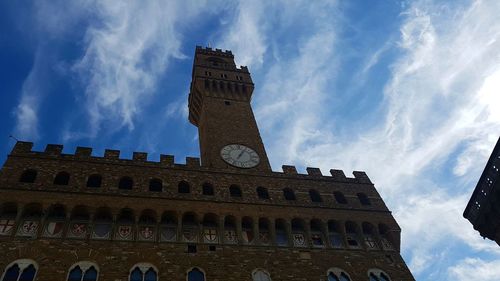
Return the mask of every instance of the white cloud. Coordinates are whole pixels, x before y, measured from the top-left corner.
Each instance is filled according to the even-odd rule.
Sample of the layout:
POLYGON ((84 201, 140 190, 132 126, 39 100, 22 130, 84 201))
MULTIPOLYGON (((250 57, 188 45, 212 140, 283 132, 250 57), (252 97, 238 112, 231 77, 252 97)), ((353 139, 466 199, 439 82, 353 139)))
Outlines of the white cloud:
POLYGON ((38 139, 39 135, 38 129, 39 123, 38 111, 43 95, 43 84, 42 72, 40 68, 42 64, 40 54, 40 50, 38 50, 36 54, 32 69, 23 83, 19 103, 13 112, 15 116, 16 122, 13 133, 13 136, 21 140, 26 140, 33 141, 38 139))
POLYGON ((264 53, 267 49, 265 37, 264 36, 268 21, 264 18, 266 14, 267 1, 239 1, 236 8, 237 12, 233 19, 226 23, 228 30, 223 37, 217 46, 224 46, 224 49, 230 49, 237 55, 235 59, 239 65, 256 67, 260 66, 263 62, 264 53))
POLYGON ((38 137, 38 131, 37 127, 38 123, 38 118, 37 114, 38 106, 38 98, 33 95, 25 93, 23 94, 20 102, 17 107, 15 111, 16 119, 16 126, 14 136, 17 138, 24 140, 36 140, 38 137))
MULTIPOLYGON (((500 47, 500 1, 476 1, 467 6, 451 6, 435 4, 431 1, 415 1, 403 13, 398 47, 402 53, 392 66, 390 77, 384 91, 385 98, 381 112, 385 115, 385 122, 372 128, 343 128, 333 131, 329 118, 324 97, 342 99, 344 93, 332 93, 327 82, 335 79, 335 27, 331 21, 324 20, 320 26, 310 27, 314 32, 303 41, 297 58, 290 61, 280 59, 267 73, 261 97, 257 102, 256 116, 262 123, 261 128, 274 164, 288 163, 323 167, 324 172, 333 167, 342 167, 345 171, 366 170, 403 227, 403 250, 410 258, 409 265, 417 275, 433 265, 437 246, 443 247, 445 241, 463 243, 476 250, 498 253, 489 241, 483 241, 461 215, 481 170, 500 132, 499 108, 500 62, 498 51, 500 47), (444 182, 439 173, 449 174, 449 180, 444 182), (333 62, 333 67, 324 61, 333 62)), ((443 251, 439 258, 443 261, 449 258, 443 251)), ((359 115, 360 120, 368 117, 359 115)))
MULTIPOLYGON (((197 14, 203 11, 209 13, 214 6, 206 7, 207 3, 190 1, 183 2, 167 1, 127 2, 103 2, 97 1, 83 4, 76 1, 77 5, 84 5, 89 16, 95 18, 86 29, 85 39, 83 43, 85 51, 83 56, 74 64, 73 69, 80 75, 81 83, 86 86, 84 99, 90 128, 86 134, 91 137, 95 137, 105 125, 106 129, 117 130, 123 127, 134 130, 134 120, 156 92, 157 81, 163 77, 165 69, 172 58, 182 59, 187 58, 180 50, 182 37, 178 31, 195 19, 197 14)), ((82 135, 78 132, 69 135, 82 135)))
POLYGON ((500 260, 490 261, 490 262, 477 258, 467 258, 462 260, 456 265, 448 269, 449 278, 450 280, 465 281, 471 280, 494 281, 498 281, 500 274, 500 260))

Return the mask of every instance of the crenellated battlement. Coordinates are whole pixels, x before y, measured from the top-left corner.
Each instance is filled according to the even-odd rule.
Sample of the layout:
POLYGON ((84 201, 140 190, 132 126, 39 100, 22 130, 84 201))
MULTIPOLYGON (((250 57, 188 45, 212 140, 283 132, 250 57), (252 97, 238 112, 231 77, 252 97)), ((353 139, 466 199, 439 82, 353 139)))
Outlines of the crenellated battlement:
MULTIPOLYGON (((57 158, 61 157, 67 160, 85 160, 114 162, 123 161, 127 164, 135 165, 141 165, 146 164, 153 165, 157 165, 169 167, 183 167, 193 169, 198 169, 207 170, 208 168, 201 166, 200 158, 196 157, 186 157, 185 163, 176 163, 174 155, 167 155, 161 154, 159 161, 152 161, 148 160, 148 153, 144 152, 133 152, 131 159, 120 158, 121 150, 105 149, 103 156, 92 156, 93 149, 89 147, 77 147, 74 154, 63 153, 63 145, 53 144, 47 144, 44 151, 33 151, 33 142, 28 142, 18 141, 11 151, 11 155, 16 156, 30 155, 33 156, 37 155, 44 157, 57 158)), ((273 171, 272 173, 277 176, 282 175, 303 178, 314 178, 331 179, 342 182, 351 182, 369 184, 373 184, 364 171, 353 171, 353 177, 347 177, 342 170, 330 169, 330 175, 324 175, 319 168, 313 167, 306 167, 306 173, 299 173, 296 167, 291 165, 282 165, 282 172, 273 171)))
POLYGON ((227 57, 234 58, 232 51, 228 50, 224 50, 216 48, 216 49, 210 48, 212 47, 207 47, 203 48, 202 46, 196 46, 196 53, 199 53, 209 55, 214 55, 227 57))

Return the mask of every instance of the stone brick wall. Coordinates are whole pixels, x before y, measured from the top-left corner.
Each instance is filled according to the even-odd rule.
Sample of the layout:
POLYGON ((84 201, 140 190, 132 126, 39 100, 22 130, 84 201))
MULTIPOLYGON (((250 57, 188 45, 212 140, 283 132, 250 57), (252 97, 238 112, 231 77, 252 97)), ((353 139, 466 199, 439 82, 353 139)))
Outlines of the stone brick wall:
POLYGON ((134 153, 134 159, 119 159, 119 151, 108 150, 103 157, 91 156, 91 149, 78 148, 75 154, 63 154, 61 146, 50 145, 44 152, 31 151, 32 144, 19 141, 0 172, 0 219, 12 218, 15 222, 14 230, 0 236, 0 271, 16 259, 31 259, 38 263, 39 270, 36 280, 65 280, 69 269, 75 262, 88 261, 97 264, 101 270, 99 280, 126 280, 133 264, 144 262, 154 265, 159 270, 159 280, 185 280, 187 270, 194 266, 204 269, 207 280, 251 280, 251 272, 258 267, 270 272, 272 280, 326 280, 327 269, 334 267, 342 268, 354 280, 368 280, 367 270, 374 268, 381 269, 394 280, 414 280, 399 253, 400 229, 366 174, 362 172, 354 172, 354 178, 347 178, 341 170, 331 170, 332 176, 323 176, 319 169, 307 168, 308 175, 298 174, 293 166, 283 166, 284 172, 254 173, 250 171, 212 170, 201 166, 196 158, 189 158, 186 164, 176 164, 172 156, 162 156, 161 162, 149 162, 145 153, 134 153), (104 241, 93 238, 91 234, 98 213, 106 209, 111 216, 112 235, 104 241), (133 240, 120 242, 116 235, 120 216, 127 209, 132 215, 133 240), (59 238, 48 238, 44 233, 48 223, 54 220, 51 216, 56 207, 61 210, 64 229, 59 238), (71 238, 68 230, 81 212, 88 213, 88 232, 83 238, 71 238), (172 241, 161 241, 159 231, 166 214, 176 219, 177 238, 172 241), (139 241, 138 230, 141 225, 140 217, 146 213, 153 218, 154 238, 150 241, 139 241), (193 215, 199 234, 198 240, 189 242, 183 239, 183 219, 188 214, 193 215), (204 219, 209 216, 215 218, 218 240, 215 244, 203 241, 204 219), (224 242, 224 220, 234 219, 238 237, 237 245, 224 242), (37 233, 29 237, 19 235, 19 229, 27 217, 40 223, 37 233), (306 242, 304 247, 293 246, 292 225, 294 221, 300 222, 306 242), (289 244, 277 246, 275 228, 279 221, 285 222, 289 244), (329 223, 335 224, 342 238, 342 246, 336 249, 330 241, 329 223), (311 239, 313 221, 319 222, 324 246, 314 246, 311 239), (352 236, 360 242, 358 247, 350 247, 345 227, 346 221, 355 225, 356 233, 352 236), (259 241, 259 221, 265 221, 269 226, 270 243, 259 241), (250 221, 255 239, 248 242, 242 238, 242 222, 250 221), (26 169, 35 169, 38 175, 33 183, 22 183, 18 181, 26 169), (378 246, 371 249, 364 241, 368 235, 362 231, 367 224, 374 228, 372 235, 378 246), (102 186, 98 188, 85 187, 90 174, 101 174, 102 186), (62 170, 70 175, 68 185, 53 185, 54 177, 62 170), (132 190, 122 190, 117 187, 122 176, 132 177, 134 184, 132 190), (164 189, 160 192, 148 191, 151 178, 161 179, 164 189), (203 195, 201 185, 209 181, 216 191, 213 196, 203 195), (178 194, 177 186, 182 180, 190 184, 190 194, 178 194), (229 188, 234 183, 242 189, 242 198, 230 197, 229 188), (255 192, 259 185, 268 189, 270 199, 260 199, 255 192), (294 189, 297 200, 289 201, 284 199, 283 188, 294 189), (310 202, 309 189, 314 189, 321 194, 322 202, 310 202), (334 190, 343 192, 348 204, 338 204, 333 195, 334 190), (361 192, 369 197, 370 205, 362 205, 356 195, 361 192), (188 253, 188 245, 196 246, 197 253, 188 253), (383 238, 391 244, 392 248, 384 247, 383 238))

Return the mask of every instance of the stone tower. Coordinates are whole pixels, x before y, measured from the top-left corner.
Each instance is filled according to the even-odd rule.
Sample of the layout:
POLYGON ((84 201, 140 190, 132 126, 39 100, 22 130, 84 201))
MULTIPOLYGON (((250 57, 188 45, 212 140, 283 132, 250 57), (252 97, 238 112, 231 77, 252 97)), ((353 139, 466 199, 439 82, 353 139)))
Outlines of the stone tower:
POLYGON ((262 172, 270 172, 271 168, 265 150, 252 110, 250 103, 254 87, 250 74, 247 67, 236 68, 233 54, 229 51, 214 50, 197 48, 195 54, 192 76, 191 91, 189 97, 189 119, 191 123, 198 127, 200 144, 201 159, 202 165, 211 168, 219 168, 230 169, 239 171, 244 168, 262 172))
POLYGON ((62 145, 47 145, 45 151, 33 151, 31 142, 17 142, 0 172, 0 281, 51 281, 55 280, 118 281, 156 281, 160 280, 215 281, 243 280, 266 281, 296 280, 305 281, 407 281, 414 280, 400 254, 400 228, 365 172, 356 171, 348 178, 342 170, 332 169, 325 176, 318 168, 308 167, 305 174, 298 173, 294 166, 284 165, 281 171, 272 171, 253 114, 250 102, 254 87, 247 67, 236 68, 231 51, 197 47, 195 53, 189 102, 189 121, 199 129, 201 163, 199 158, 188 157, 184 164, 177 163, 172 155, 161 155, 159 162, 149 161, 146 152, 134 152, 132 159, 120 159, 120 151, 107 149, 102 156, 93 155, 91 148, 78 147, 74 153, 63 153, 62 145))

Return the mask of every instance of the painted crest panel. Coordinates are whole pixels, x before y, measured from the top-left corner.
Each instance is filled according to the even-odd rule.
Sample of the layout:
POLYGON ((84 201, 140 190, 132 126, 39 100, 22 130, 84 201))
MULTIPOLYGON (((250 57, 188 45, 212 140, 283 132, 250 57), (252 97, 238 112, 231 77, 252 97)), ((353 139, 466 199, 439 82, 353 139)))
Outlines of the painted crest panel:
POLYGON ((254 237, 253 231, 249 229, 247 229, 242 231, 242 238, 245 243, 251 243, 253 241, 254 237))
POLYGON ((294 246, 299 247, 304 247, 306 246, 306 242, 305 237, 303 233, 294 233, 293 235, 292 233, 293 242, 294 246))
POLYGON ((156 228, 153 226, 147 226, 141 225, 143 226, 139 226, 138 231, 138 236, 139 240, 144 241, 154 241, 156 236, 156 228))
POLYGON ((6 236, 11 234, 13 229, 14 229, 15 223, 15 219, 1 219, 0 222, 0 235, 6 236))
POLYGON ((62 221, 48 221, 50 222, 46 223, 43 234, 44 237, 54 237, 52 238, 62 237, 62 235, 65 223, 62 221))
POLYGON ((217 229, 213 228, 205 228, 203 231, 203 238, 204 242, 209 243, 218 243, 218 234, 217 229))
POLYGON ((35 237, 37 234, 39 223, 39 221, 35 220, 23 220, 18 229, 17 235, 20 236, 35 237))
POLYGON ((184 241, 187 242, 197 242, 198 238, 198 228, 194 227, 184 227, 182 232, 184 241))
POLYGON ((66 235, 67 237, 74 238, 82 239, 87 237, 88 225, 88 223, 86 222, 72 222, 69 227, 66 235))
POLYGON ((316 247, 324 247, 323 235, 322 237, 321 233, 312 233, 311 236, 311 241, 313 246, 316 247))
POLYGON ((224 233, 224 237, 225 243, 232 244, 236 244, 238 242, 237 235, 235 230, 225 230, 224 233))
POLYGON ((118 225, 116 229, 115 235, 115 239, 117 240, 121 240, 128 241, 133 239, 133 225, 118 225))
POLYGON ((276 235, 276 241, 279 246, 287 246, 288 244, 288 238, 286 232, 277 232, 276 235))
POLYGON ((108 222, 106 223, 95 223, 93 228, 92 237, 92 238, 96 239, 100 239, 105 240, 110 239, 111 235, 112 224, 108 222))
POLYGON ((177 228, 173 226, 162 226, 160 229, 160 241, 176 241, 177 237, 177 228))
POLYGON ((270 236, 269 232, 265 231, 260 231, 259 234, 259 240, 261 244, 268 245, 270 242, 270 236))

